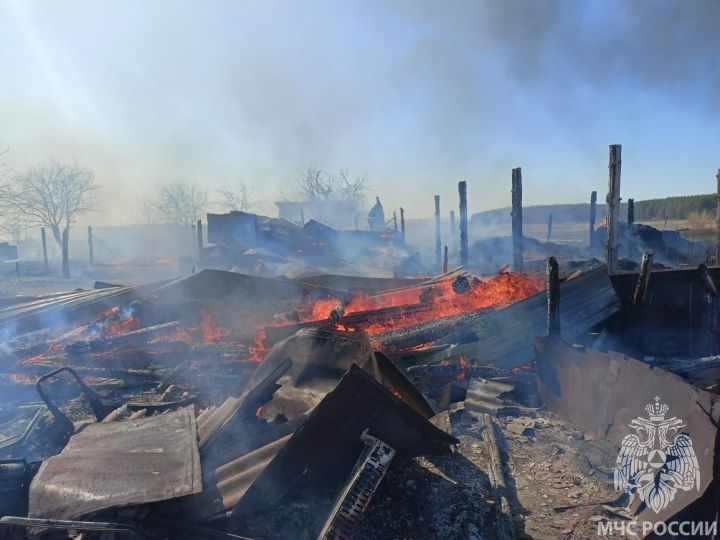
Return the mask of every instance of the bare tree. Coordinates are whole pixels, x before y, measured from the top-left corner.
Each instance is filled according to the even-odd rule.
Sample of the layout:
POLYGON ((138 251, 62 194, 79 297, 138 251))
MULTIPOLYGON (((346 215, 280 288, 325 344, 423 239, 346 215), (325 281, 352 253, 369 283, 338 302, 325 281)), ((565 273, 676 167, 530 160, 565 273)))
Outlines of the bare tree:
POLYGON ((4 182, 0 188, 0 210, 17 224, 28 226, 45 226, 51 230, 54 238, 63 251, 63 274, 69 278, 69 264, 68 245, 69 229, 79 216, 95 209, 97 204, 96 196, 99 186, 95 183, 93 171, 87 168, 63 163, 57 160, 50 160, 45 163, 13 176, 9 181, 4 182))
POLYGON ((333 174, 322 169, 309 165, 301 177, 297 196, 300 200, 309 201, 350 201, 363 204, 367 191, 367 175, 352 177, 345 168, 333 174))
POLYGON ((222 198, 222 204, 230 210, 249 211, 254 206, 253 197, 254 187, 249 185, 242 180, 238 180, 233 186, 224 186, 218 191, 222 198))
POLYGON ((208 192, 195 183, 178 180, 174 180, 161 185, 155 197, 147 200, 145 206, 146 215, 150 221, 158 221, 164 223, 171 223, 181 226, 192 226, 205 212, 208 205, 208 192))

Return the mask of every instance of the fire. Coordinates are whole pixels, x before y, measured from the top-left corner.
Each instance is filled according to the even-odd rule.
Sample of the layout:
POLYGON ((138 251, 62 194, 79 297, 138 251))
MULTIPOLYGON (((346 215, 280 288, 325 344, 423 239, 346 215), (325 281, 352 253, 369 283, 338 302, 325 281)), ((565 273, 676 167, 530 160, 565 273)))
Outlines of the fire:
POLYGON ((132 310, 121 310, 119 307, 115 306, 103 312, 94 320, 99 326, 104 337, 111 336, 122 335, 141 328, 140 322, 132 310))
POLYGON ((211 313, 202 309, 200 323, 196 325, 191 325, 178 328, 173 331, 155 339, 153 342, 164 341, 181 341, 190 344, 201 342, 206 344, 219 342, 232 333, 228 329, 217 326, 211 313))
POLYGON ((317 300, 308 306, 301 306, 296 310, 301 322, 327 320, 332 310, 339 306, 343 307, 343 316, 366 311, 373 311, 385 308, 414 306, 413 310, 404 310, 377 318, 362 327, 368 334, 373 335, 393 329, 421 323, 440 318, 455 316, 467 312, 503 306, 516 302, 544 289, 544 281, 541 276, 508 271, 503 271, 487 280, 469 283, 467 292, 461 293, 454 292, 452 281, 448 279, 426 288, 419 292, 417 288, 400 289, 372 297, 362 294, 355 295, 347 304, 336 298, 328 298, 317 300))

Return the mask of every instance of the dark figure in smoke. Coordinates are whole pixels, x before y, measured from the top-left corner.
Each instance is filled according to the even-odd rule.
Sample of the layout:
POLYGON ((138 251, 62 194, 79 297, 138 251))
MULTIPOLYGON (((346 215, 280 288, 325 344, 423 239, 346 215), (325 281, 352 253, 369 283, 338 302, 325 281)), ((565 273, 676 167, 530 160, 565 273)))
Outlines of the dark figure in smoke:
POLYGON ((376 197, 376 203, 371 209, 368 215, 370 229, 374 231, 381 231, 385 230, 385 221, 384 210, 379 198, 380 197, 376 197))

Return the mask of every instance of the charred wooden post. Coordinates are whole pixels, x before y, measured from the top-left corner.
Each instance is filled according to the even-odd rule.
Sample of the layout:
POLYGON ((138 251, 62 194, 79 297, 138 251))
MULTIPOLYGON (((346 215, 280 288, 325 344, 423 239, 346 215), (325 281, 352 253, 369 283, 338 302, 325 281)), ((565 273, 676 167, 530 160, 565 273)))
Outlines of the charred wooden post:
POLYGON ((715 264, 720 266, 720 170, 719 168, 716 175, 717 187, 717 196, 716 219, 716 229, 717 227, 716 235, 716 255, 715 264))
POLYGON ((62 236, 62 270, 64 278, 70 278, 69 255, 69 229, 67 226, 63 229, 62 236))
POLYGON ((628 230, 629 232, 632 228, 634 224, 634 199, 629 197, 628 201, 627 216, 627 220, 628 230))
POLYGON ((48 257, 47 249, 46 232, 44 227, 41 227, 41 237, 43 254, 44 270, 45 274, 49 274, 49 270, 48 257))
POLYGON ((93 240, 93 235, 92 226, 87 226, 88 239, 89 259, 89 263, 90 265, 94 265, 94 261, 93 240))
POLYGON ((197 249, 198 259, 202 256, 203 242, 203 229, 202 222, 199 218, 197 221, 197 230, 196 228, 197 236, 197 249))
POLYGON ((633 228, 634 226, 634 199, 630 198, 628 199, 627 216, 627 228, 626 232, 625 239, 627 246, 627 255, 629 259, 632 259, 634 255, 633 228))
POLYGON ((609 170, 608 191, 606 200, 608 209, 606 245, 606 257, 608 273, 613 273, 617 272, 618 266, 618 256, 619 244, 618 239, 620 199, 621 161, 621 145, 610 145, 609 150, 609 170))
POLYGON ((590 204, 589 229, 589 241, 588 245, 590 253, 592 254, 594 250, 595 223, 596 219, 596 213, 597 191, 592 191, 591 195, 590 204))
POLYGON ((458 182, 459 200, 460 226, 460 251, 461 265, 465 268, 467 268, 469 264, 468 241, 468 226, 467 203, 467 186, 465 181, 458 182))
POLYGON ((397 234, 398 230, 398 224, 397 215, 396 211, 393 211, 393 216, 394 230, 397 234))
POLYGON ((497 537, 502 540, 512 540, 517 538, 511 506, 509 500, 507 486, 503 470, 503 460, 499 443, 497 439, 493 418, 488 413, 483 413, 482 422, 484 429, 484 440, 490 459, 490 466, 488 472, 493 497, 495 501, 497 524, 497 537))
POLYGON ((522 221, 522 177, 521 168, 516 168, 512 170, 512 210, 511 214, 512 220, 513 260, 513 266, 515 270, 520 271, 524 268, 524 263, 522 221))
POLYGON ((643 253, 640 270, 633 297, 633 305, 637 307, 641 306, 645 301, 651 272, 652 268, 653 256, 652 252, 646 251, 643 253))
POLYGON ((555 257, 548 257, 546 265, 547 291, 547 331, 548 335, 557 336, 559 337, 561 332, 559 304, 560 302, 560 288, 559 269, 557 261, 555 257))
POLYGON ((451 241, 452 248, 454 254, 457 253, 457 235, 455 218, 455 214, 454 210, 450 210, 450 219, 451 241))
POLYGON ((443 268, 443 273, 447 273, 448 271, 448 247, 446 244, 444 247, 443 268))
MULTIPOLYGON (((300 209, 301 225, 302 226, 306 225, 305 224, 304 211, 304 209, 301 205, 300 209)), ((356 229, 358 228, 357 225, 357 218, 355 222, 356 224, 356 229)))
POLYGON ((405 246, 406 242, 406 231, 404 215, 404 210, 401 206, 400 211, 400 225, 402 241, 403 246, 405 246))
POLYGON ((440 196, 435 194, 434 198, 435 212, 434 211, 435 221, 435 244, 436 264, 439 269, 441 265, 441 236, 440 213, 440 196))
POLYGON ((550 241, 552 232, 553 218, 552 212, 551 214, 550 212, 548 220, 547 233, 546 241, 550 241))

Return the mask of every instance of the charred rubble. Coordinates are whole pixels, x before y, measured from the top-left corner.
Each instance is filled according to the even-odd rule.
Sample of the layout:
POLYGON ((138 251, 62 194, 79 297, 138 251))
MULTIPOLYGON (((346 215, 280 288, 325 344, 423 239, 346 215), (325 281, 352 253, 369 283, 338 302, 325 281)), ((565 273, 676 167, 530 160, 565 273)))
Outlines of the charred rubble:
MULTIPOLYGON (((227 216, 208 216, 208 246, 199 246, 201 271, 136 287, 99 283, 96 289, 4 300, 0 310, 0 538, 206 538, 371 539, 394 538, 587 538, 631 524, 717 521, 720 400, 719 267, 702 265, 674 269, 657 266, 648 252, 632 271, 615 260, 615 271, 596 260, 544 259, 541 273, 529 253, 514 253, 514 267, 483 277, 460 267, 417 278, 390 266, 409 256, 403 230, 337 231, 312 220, 302 225, 235 211, 227 216), (385 258, 384 276, 346 272, 349 245, 363 256, 385 258), (648 433, 662 438, 662 462, 653 462, 648 433)), ((515 246, 522 246, 522 230, 514 227, 515 246)), ((640 536, 662 536, 653 526, 640 536)))

